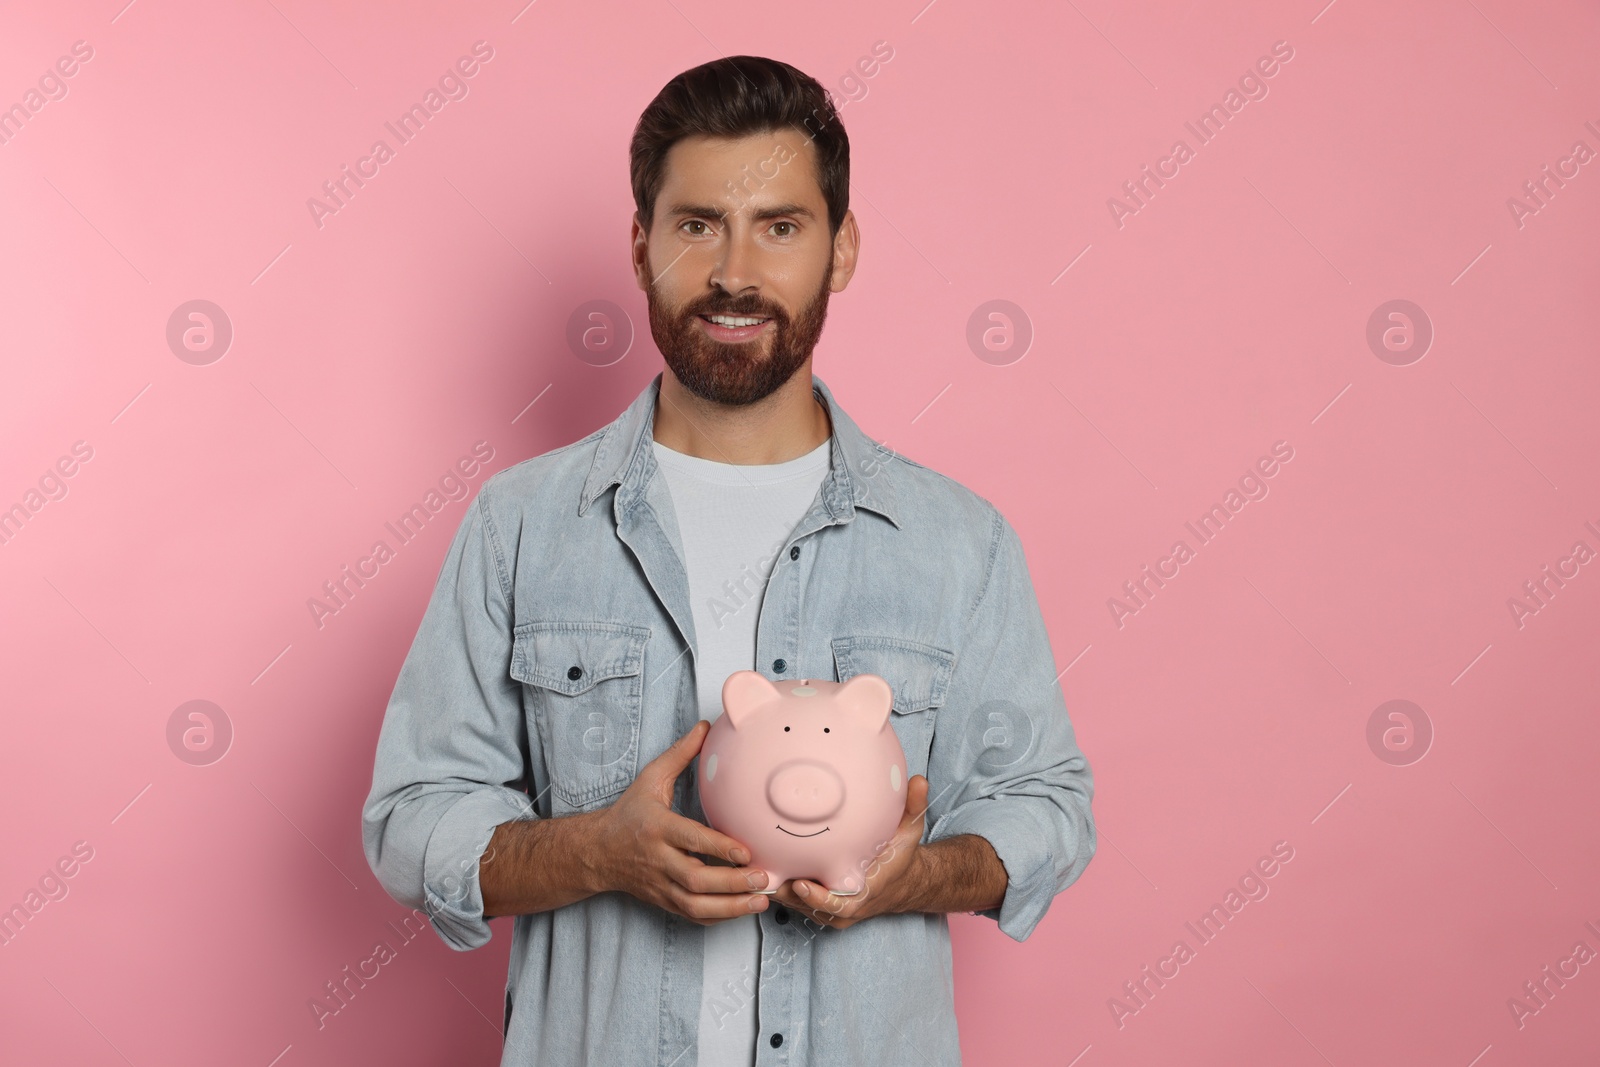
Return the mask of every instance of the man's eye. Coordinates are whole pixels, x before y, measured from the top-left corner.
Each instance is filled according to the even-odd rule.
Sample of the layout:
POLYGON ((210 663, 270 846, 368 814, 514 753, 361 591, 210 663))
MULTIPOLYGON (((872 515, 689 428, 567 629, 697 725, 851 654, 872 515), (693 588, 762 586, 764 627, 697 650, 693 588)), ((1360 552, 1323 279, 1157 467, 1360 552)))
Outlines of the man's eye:
MULTIPOLYGON (((702 220, 690 220, 683 224, 686 227, 698 226, 705 227, 708 225, 702 220)), ((702 235, 700 231, 691 231, 691 235, 697 236, 702 235)))
POLYGON ((792 236, 795 228, 795 224, 787 221, 781 221, 774 224, 774 230, 778 227, 789 227, 790 231, 791 232, 779 234, 776 236, 792 236))

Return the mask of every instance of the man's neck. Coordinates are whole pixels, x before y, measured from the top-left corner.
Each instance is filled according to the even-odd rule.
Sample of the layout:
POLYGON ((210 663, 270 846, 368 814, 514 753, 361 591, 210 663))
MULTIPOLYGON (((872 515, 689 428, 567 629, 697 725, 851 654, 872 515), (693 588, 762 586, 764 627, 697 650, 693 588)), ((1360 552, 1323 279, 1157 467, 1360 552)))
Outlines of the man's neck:
POLYGON ((706 400, 686 390, 668 368, 664 368, 654 417, 653 440, 674 451, 718 462, 742 465, 782 463, 806 454, 827 440, 832 430, 825 407, 813 392, 809 358, 783 386, 761 401, 747 405, 726 405, 706 400))

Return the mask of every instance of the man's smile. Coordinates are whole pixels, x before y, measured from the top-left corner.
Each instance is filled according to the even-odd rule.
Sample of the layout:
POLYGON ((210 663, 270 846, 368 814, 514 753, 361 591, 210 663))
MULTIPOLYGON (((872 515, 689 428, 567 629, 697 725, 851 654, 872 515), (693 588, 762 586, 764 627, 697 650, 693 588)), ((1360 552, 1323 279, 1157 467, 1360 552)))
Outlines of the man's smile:
POLYGON ((763 317, 715 314, 696 316, 705 332, 714 339, 725 342, 736 343, 752 339, 759 335, 773 319, 763 317))

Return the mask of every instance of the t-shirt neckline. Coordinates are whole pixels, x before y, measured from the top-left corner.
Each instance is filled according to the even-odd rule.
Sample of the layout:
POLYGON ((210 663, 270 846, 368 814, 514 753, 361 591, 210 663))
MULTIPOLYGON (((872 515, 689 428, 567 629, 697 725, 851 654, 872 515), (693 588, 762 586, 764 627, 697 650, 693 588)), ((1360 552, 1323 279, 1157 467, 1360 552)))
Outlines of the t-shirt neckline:
POLYGON ((770 484, 812 474, 829 466, 831 435, 814 449, 790 460, 772 464, 732 464, 681 453, 657 441, 652 441, 658 462, 676 471, 705 481, 730 485, 770 484))

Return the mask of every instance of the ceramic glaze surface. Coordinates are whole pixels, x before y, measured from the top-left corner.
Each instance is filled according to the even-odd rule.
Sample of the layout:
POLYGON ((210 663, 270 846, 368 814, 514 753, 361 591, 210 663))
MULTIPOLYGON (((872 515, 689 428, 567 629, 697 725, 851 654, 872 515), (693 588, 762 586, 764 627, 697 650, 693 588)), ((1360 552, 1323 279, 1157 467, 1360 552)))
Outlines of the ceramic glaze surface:
POLYGON ((715 720, 701 748, 697 773, 701 804, 712 827, 744 843, 752 851, 750 866, 767 871, 769 894, 788 879, 806 877, 843 896, 860 893, 873 861, 896 830, 905 808, 907 768, 903 751, 889 720, 893 697, 889 683, 872 674, 859 675, 844 683, 806 679, 772 682, 754 670, 732 673, 723 686, 724 714, 715 720))

